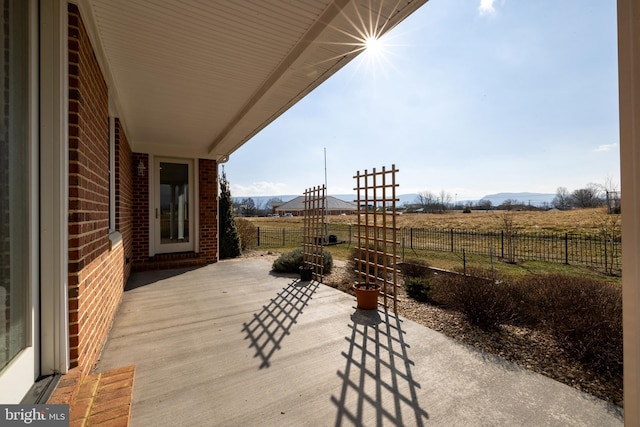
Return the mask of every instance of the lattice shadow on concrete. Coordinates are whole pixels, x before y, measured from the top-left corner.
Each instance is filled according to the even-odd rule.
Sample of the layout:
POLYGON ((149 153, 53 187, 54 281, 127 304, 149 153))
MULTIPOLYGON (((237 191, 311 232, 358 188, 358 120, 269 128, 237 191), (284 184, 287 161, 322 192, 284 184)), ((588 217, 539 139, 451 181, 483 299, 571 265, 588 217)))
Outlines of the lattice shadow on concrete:
POLYGON ((309 302, 319 285, 318 281, 302 282, 296 280, 285 288, 258 313, 254 314, 251 321, 243 324, 243 330, 247 335, 246 339, 251 341, 250 348, 255 348, 256 352, 254 356, 261 359, 260 369, 270 367, 270 359, 276 351, 281 348, 281 343, 309 302))
POLYGON ((339 396, 332 396, 331 400, 337 407, 335 426, 350 425, 366 425, 423 426, 428 414, 418 402, 417 391, 421 386, 413 379, 411 370, 414 365, 408 354, 409 345, 405 341, 400 318, 387 311, 358 310, 352 316, 351 335, 345 338, 349 343, 348 353, 341 353, 346 360, 344 371, 339 371, 338 375, 342 380, 342 388, 339 396))

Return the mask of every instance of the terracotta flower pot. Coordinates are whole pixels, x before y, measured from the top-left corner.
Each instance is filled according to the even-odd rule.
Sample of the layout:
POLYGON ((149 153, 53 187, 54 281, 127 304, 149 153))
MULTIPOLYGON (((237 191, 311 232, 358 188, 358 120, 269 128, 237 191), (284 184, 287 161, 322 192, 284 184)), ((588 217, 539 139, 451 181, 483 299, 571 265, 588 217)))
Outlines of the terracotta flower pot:
POLYGON ((380 285, 363 285, 355 286, 354 284, 353 289, 356 295, 357 303, 357 308, 362 309, 368 310, 372 310, 377 309, 378 305, 378 296, 380 292, 380 285))

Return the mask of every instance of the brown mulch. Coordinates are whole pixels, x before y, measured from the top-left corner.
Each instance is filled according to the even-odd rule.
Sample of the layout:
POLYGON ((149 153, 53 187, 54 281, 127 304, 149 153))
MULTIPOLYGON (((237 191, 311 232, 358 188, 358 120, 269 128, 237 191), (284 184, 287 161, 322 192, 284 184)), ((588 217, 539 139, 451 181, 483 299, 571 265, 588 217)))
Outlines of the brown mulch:
MULTIPOLYGON (((416 301, 408 297, 401 286, 398 290, 398 313, 411 320, 439 332, 460 342, 494 355, 563 383, 620 407, 623 408, 623 394, 622 377, 609 378, 590 371, 578 362, 570 358, 559 344, 551 337, 539 331, 507 325, 502 325, 498 330, 486 331, 472 325, 459 313, 416 301)), ((324 284, 351 294, 352 278, 346 267, 346 261, 334 260, 334 267, 332 272, 323 279, 324 284)), ((280 254, 260 251, 245 251, 242 257, 263 257, 272 262, 280 254)))

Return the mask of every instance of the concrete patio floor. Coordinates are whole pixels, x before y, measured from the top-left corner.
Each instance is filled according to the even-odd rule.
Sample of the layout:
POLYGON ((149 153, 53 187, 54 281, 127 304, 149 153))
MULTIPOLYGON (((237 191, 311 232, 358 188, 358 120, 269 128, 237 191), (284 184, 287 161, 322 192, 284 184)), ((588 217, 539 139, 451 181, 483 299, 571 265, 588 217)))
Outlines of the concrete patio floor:
POLYGON ((100 372, 128 365, 137 367, 131 414, 131 426, 439 426, 620 426, 623 420, 616 407, 560 383, 468 347, 423 326, 383 311, 359 311, 352 296, 315 282, 299 282, 297 278, 270 275, 270 262, 260 258, 224 261, 194 270, 147 272, 132 275, 96 371, 100 372))

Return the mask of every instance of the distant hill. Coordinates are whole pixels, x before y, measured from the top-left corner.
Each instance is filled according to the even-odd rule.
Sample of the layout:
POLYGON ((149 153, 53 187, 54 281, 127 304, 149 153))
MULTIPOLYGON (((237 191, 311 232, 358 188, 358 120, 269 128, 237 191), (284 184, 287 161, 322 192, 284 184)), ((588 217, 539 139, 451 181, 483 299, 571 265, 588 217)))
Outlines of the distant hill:
POLYGON ((272 199, 277 198, 281 199, 283 202, 287 202, 300 195, 278 195, 276 196, 246 196, 232 197, 233 201, 239 203, 248 198, 252 199, 256 205, 261 207, 265 205, 268 201, 272 199))
POLYGON ((557 194, 545 193, 536 193, 523 192, 519 193, 497 193, 483 196, 480 200, 487 200, 491 202, 493 206, 497 206, 508 200, 513 200, 525 204, 529 204, 535 206, 540 206, 546 204, 551 204, 556 195, 557 194))
MULTIPOLYGON (((499 193, 486 195, 478 200, 458 200, 459 206, 470 203, 475 204, 482 200, 487 200, 491 202, 493 206, 497 206, 509 199, 517 201, 524 204, 530 204, 534 206, 539 206, 551 203, 557 194, 545 193, 518 192, 520 193, 499 193)), ((244 199, 251 198, 257 206, 264 206, 270 200, 274 198, 279 198, 284 202, 289 201, 300 195, 278 195, 276 196, 243 196, 233 197, 234 202, 240 202, 244 199)), ((399 201, 398 206, 415 203, 419 195, 416 193, 397 195, 399 201)), ((332 196, 345 201, 353 202, 356 198, 356 194, 329 194, 332 196)))
MULTIPOLYGON (((244 196, 232 197, 235 202, 242 202, 242 200, 249 198, 253 199, 254 203, 258 206, 263 206, 270 200, 274 198, 280 198, 284 202, 289 201, 300 195, 277 195, 275 196, 244 196)), ((418 195, 416 194, 407 194, 403 195, 398 195, 399 200, 398 205, 402 205, 406 203, 413 203, 416 199, 418 195)), ((331 194, 329 195, 345 201, 353 202, 356 198, 356 194, 331 194)))

